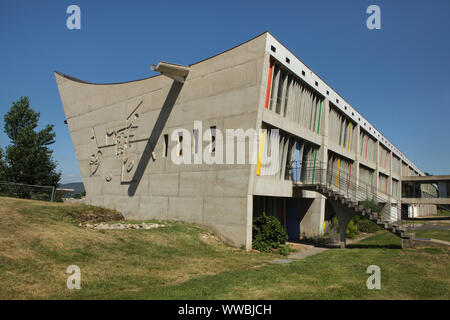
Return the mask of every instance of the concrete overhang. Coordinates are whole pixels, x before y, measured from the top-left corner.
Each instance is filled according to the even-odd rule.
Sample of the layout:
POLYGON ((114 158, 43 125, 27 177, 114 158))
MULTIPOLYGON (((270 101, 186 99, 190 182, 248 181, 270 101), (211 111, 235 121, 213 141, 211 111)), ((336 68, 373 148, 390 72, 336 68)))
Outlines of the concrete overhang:
POLYGON ((409 204, 418 204, 437 205, 450 205, 450 198, 402 198, 402 203, 409 204))
POLYGON ((404 182, 414 182, 429 183, 433 183, 445 181, 450 181, 450 175, 438 175, 434 176, 402 176, 401 179, 404 182))
POLYGON ((178 82, 184 83, 185 80, 190 70, 190 67, 160 61, 155 67, 155 65, 151 65, 151 70, 154 71, 159 72, 163 75, 169 77, 178 82))

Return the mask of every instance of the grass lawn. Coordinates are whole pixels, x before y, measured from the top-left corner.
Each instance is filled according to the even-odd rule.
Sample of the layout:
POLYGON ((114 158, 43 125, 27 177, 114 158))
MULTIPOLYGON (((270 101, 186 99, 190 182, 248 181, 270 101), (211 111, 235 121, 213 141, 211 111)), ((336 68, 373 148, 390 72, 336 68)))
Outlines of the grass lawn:
POLYGON ((438 216, 450 216, 450 210, 439 209, 438 212, 438 216))
POLYGON ((335 249, 288 264, 278 265, 267 263, 281 256, 248 251, 227 247, 204 229, 179 223, 166 223, 168 227, 148 230, 94 230, 78 227, 76 218, 81 212, 90 208, 72 204, 61 204, 6 198, 0 198, 0 295, 0 299, 220 299, 450 299, 449 249, 445 247, 401 250, 398 238, 389 233, 382 233, 366 239, 345 249, 335 249), (381 268, 381 290, 367 290, 366 285, 366 268, 373 263, 381 268), (81 268, 81 290, 67 290, 66 285, 66 267, 74 264, 81 268))
POLYGON ((414 232, 417 238, 430 238, 447 241, 450 242, 450 230, 415 230, 412 232, 414 232))

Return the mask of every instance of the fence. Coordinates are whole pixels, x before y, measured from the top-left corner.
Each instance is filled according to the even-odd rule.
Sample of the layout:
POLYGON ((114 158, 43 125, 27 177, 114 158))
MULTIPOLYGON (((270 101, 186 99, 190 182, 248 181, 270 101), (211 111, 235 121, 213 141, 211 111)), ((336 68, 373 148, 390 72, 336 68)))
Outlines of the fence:
POLYGON ((31 185, 27 184, 0 181, 0 196, 7 197, 11 197, 36 200, 49 201, 54 202, 56 193, 56 188, 52 186, 31 185))

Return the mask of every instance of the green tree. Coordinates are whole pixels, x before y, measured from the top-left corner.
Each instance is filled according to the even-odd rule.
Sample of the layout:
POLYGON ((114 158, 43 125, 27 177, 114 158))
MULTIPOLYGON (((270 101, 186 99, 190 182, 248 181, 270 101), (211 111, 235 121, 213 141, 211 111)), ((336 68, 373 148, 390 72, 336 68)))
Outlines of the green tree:
POLYGON ((6 171, 6 165, 4 159, 4 153, 2 148, 0 146, 0 181, 2 181, 6 179, 5 177, 6 171))
POLYGON ((8 113, 4 116, 4 130, 10 140, 11 144, 6 147, 4 175, 5 179, 12 182, 53 186, 57 186, 60 179, 61 173, 56 171, 56 162, 52 160, 52 151, 48 147, 54 143, 55 134, 53 130, 53 125, 47 125, 41 130, 37 130, 40 113, 33 110, 30 106, 29 97, 21 97, 18 101, 13 102, 12 106, 8 113))

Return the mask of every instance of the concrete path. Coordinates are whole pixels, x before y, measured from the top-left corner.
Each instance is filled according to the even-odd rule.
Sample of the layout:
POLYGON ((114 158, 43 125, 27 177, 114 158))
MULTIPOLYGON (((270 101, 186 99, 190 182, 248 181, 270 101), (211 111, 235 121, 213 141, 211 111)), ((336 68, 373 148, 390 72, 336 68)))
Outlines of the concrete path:
POLYGON ((416 238, 415 241, 436 243, 437 244, 443 245, 450 246, 450 242, 442 240, 429 238, 416 238))
MULTIPOLYGON (((316 247, 312 245, 301 243, 288 243, 291 247, 299 251, 292 253, 285 258, 278 259, 271 261, 271 263, 278 264, 284 264, 292 262, 306 258, 323 252, 332 248, 316 247)), ((346 244, 350 244, 355 243, 364 239, 375 235, 383 231, 379 231, 374 233, 367 233, 361 234, 358 238, 352 239, 347 239, 346 244)))
POLYGON ((415 228, 410 228, 410 230, 450 230, 450 225, 438 225, 431 223, 426 223, 413 227, 415 228))
POLYGON ((315 247, 312 245, 294 243, 290 243, 290 245, 299 251, 292 253, 286 258, 278 259, 271 261, 271 263, 278 264, 284 264, 293 262, 297 260, 300 260, 313 255, 329 250, 329 248, 315 247))
POLYGON ((310 256, 315 255, 324 251, 329 250, 329 248, 315 247, 309 249, 298 251, 289 255, 288 258, 291 259, 300 260, 310 256))

